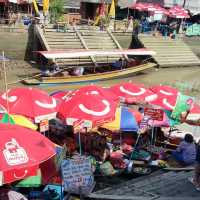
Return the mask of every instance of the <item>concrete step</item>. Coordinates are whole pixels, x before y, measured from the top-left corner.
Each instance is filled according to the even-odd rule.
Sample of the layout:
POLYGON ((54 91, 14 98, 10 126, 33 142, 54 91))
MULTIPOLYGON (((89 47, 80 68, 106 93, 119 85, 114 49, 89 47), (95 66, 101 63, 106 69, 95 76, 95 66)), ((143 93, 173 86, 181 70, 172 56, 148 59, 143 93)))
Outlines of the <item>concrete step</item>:
POLYGON ((173 39, 168 38, 158 37, 154 37, 149 35, 149 36, 144 37, 139 36, 139 38, 144 47, 148 48, 155 51, 157 54, 153 56, 153 57, 158 64, 162 67, 171 66, 184 66, 199 65, 200 61, 198 57, 194 54, 188 45, 181 39, 171 40, 173 39))
POLYGON ((75 41, 79 42, 81 41, 77 38, 52 38, 54 39, 46 37, 46 40, 49 42, 66 42, 75 41))
MULTIPOLYGON (((54 45, 49 47, 51 48, 49 49, 53 49, 53 50, 57 49, 61 50, 62 49, 63 50, 72 49, 72 46, 70 45, 66 46, 68 45, 54 45)), ((82 49, 84 48, 80 45, 73 45, 73 49, 82 49)))
POLYGON ((198 57, 197 57, 193 55, 188 55, 186 54, 185 56, 183 55, 170 56, 169 58, 169 56, 157 55, 153 57, 160 60, 173 60, 171 61, 178 60, 192 60, 193 59, 198 61, 199 60, 198 57))

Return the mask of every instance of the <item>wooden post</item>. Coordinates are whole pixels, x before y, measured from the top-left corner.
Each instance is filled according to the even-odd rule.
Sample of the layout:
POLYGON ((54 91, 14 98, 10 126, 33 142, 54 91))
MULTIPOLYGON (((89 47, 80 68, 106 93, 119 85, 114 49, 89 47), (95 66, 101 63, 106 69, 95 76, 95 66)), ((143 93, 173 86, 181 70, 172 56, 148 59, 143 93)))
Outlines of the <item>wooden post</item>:
MULTIPOLYGON (((112 33, 107 29, 106 30, 107 32, 116 45, 118 49, 122 50, 122 47, 121 46, 112 33)), ((129 59, 128 56, 124 54, 123 56, 126 60, 128 63, 129 59)))

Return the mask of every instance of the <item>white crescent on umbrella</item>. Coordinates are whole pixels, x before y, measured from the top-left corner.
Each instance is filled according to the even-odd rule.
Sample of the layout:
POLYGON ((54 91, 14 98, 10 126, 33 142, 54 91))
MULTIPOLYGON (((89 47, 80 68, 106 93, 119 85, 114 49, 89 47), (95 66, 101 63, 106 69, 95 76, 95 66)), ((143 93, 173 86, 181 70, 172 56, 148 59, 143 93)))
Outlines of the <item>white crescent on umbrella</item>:
POLYGON ((79 107, 81 111, 87 114, 95 116, 103 116, 109 113, 110 111, 110 103, 106 100, 102 100, 102 102, 105 106, 105 109, 101 111, 98 112, 87 108, 85 105, 81 104, 79 104, 79 107))
POLYGON ((155 100, 159 97, 158 96, 157 94, 152 94, 154 95, 150 95, 146 97, 145 96, 145 101, 150 102, 155 100))
POLYGON ((171 105, 165 97, 162 102, 164 102, 162 103, 168 107, 173 110, 175 107, 176 106, 171 105))
POLYGON ((7 92, 3 93, 1 97, 3 98, 1 99, 7 100, 11 103, 15 102, 17 100, 17 96, 8 96, 9 90, 7 92))
POLYGON ((91 91, 85 93, 88 95, 89 94, 95 95, 99 95, 99 92, 94 90, 95 91, 91 91))
POLYGON ((143 95, 146 91, 146 89, 144 88, 140 88, 140 91, 138 92, 133 92, 124 88, 123 86, 119 86, 121 87, 119 88, 121 92, 132 96, 138 96, 143 95))
POLYGON ((161 88, 160 93, 168 96, 174 95, 174 93, 168 92, 164 90, 163 91, 161 88))
POLYGON ((24 170, 24 171, 23 175, 20 176, 16 175, 15 171, 13 175, 14 177, 14 178, 18 179, 22 179, 27 175, 28 171, 29 170, 24 170))
POLYGON ((50 104, 41 102, 38 100, 35 101, 35 102, 38 106, 43 108, 50 109, 56 108, 57 102, 56 104, 56 99, 54 98, 52 98, 52 103, 50 104))

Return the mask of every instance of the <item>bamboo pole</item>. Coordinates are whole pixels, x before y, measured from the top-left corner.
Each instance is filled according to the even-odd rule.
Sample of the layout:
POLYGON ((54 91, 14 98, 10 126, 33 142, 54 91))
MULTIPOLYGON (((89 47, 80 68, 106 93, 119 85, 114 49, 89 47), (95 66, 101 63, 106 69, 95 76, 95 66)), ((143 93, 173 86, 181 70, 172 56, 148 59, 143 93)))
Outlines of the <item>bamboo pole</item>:
POLYGON ((4 75, 4 82, 5 86, 6 98, 6 108, 7 106, 6 110, 7 109, 8 116, 8 120, 10 123, 9 110, 8 95, 8 88, 7 79, 6 66, 5 61, 6 63, 5 59, 5 55, 4 51, 2 51, 2 55, 3 59, 2 64, 4 75))

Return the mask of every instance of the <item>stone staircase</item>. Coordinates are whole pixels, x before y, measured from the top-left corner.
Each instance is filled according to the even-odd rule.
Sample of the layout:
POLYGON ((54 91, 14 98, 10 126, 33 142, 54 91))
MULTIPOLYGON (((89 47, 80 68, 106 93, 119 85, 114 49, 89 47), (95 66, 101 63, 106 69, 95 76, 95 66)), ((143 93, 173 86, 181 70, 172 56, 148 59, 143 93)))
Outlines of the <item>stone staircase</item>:
POLYGON ((153 56, 153 57, 160 67, 170 67, 185 66, 189 66, 200 65, 200 60, 190 48, 181 38, 173 39, 167 38, 160 36, 156 36, 156 37, 148 35, 140 35, 139 38, 140 41, 144 47, 149 48, 152 50, 156 51, 157 54, 153 56))
MULTIPOLYGON (((52 25, 48 25, 43 31, 38 25, 36 28, 36 33, 42 45, 44 50, 55 50, 86 49, 120 49, 121 47, 112 34, 112 33, 106 30, 104 31, 99 31, 99 29, 95 27, 82 26, 78 27, 70 27, 65 29, 55 29, 52 25)), ((121 55, 110 55, 106 56, 95 56, 75 58, 61 59, 57 59, 57 63, 62 67, 85 66, 96 66, 114 62, 119 59, 121 55)))

